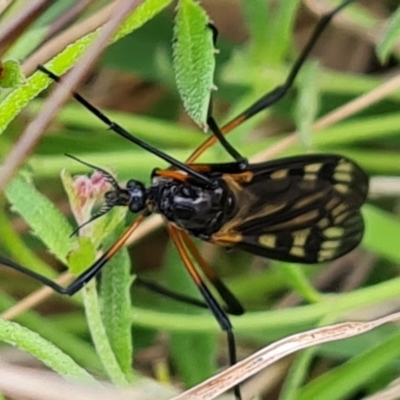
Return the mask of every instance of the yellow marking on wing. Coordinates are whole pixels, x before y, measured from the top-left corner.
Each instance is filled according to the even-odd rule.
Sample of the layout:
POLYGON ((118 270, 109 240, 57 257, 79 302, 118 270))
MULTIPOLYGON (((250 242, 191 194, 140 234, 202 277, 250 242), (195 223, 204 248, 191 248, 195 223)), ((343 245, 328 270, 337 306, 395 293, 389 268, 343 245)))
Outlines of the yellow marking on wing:
POLYGON ((330 227, 324 230, 323 229, 323 234, 326 238, 330 238, 329 239, 342 237, 344 232, 344 229, 340 227, 330 227))
POLYGON ((325 250, 320 250, 318 253, 318 262, 320 262, 330 260, 333 258, 334 258, 336 251, 332 249, 323 249, 325 250))
POLYGON ((313 163, 315 164, 310 164, 305 166, 304 169, 306 173, 313 173, 315 174, 319 172, 323 165, 322 163, 313 163))
POLYGON ((293 246, 304 246, 308 237, 309 237, 310 229, 303 229, 305 230, 296 231, 292 233, 293 241, 293 246))
POLYGON ((290 252, 289 253, 294 256, 303 257, 305 257, 305 252, 304 248, 300 247, 293 246, 290 250, 290 252))
POLYGON ((270 178, 275 179, 283 179, 287 177, 289 170, 287 169, 281 169, 274 172, 270 175, 270 178))
POLYGON ((335 190, 339 192, 340 193, 344 194, 348 193, 350 188, 349 187, 349 186, 345 184, 341 184, 339 183, 334 185, 335 190))
POLYGON ((348 173, 352 171, 353 169, 353 165, 350 163, 342 159, 338 164, 335 169, 335 172, 344 172, 348 173))
POLYGON ((308 181, 312 181, 317 180, 318 177, 317 174, 311 173, 307 173, 303 176, 303 180, 308 181))
POLYGON ((323 249, 336 249, 341 246, 341 241, 337 240, 329 240, 322 242, 321 247, 323 249))
POLYGON ((270 248, 272 248, 272 249, 276 247, 276 235, 270 234, 264 234, 259 237, 259 242, 262 246, 270 248))
POLYGON ((333 176, 333 178, 337 181, 351 182, 353 178, 353 177, 351 174, 343 172, 335 172, 333 176))
POLYGON ((324 218, 320 220, 317 224, 318 227, 322 229, 324 229, 329 226, 330 222, 328 218, 324 218))

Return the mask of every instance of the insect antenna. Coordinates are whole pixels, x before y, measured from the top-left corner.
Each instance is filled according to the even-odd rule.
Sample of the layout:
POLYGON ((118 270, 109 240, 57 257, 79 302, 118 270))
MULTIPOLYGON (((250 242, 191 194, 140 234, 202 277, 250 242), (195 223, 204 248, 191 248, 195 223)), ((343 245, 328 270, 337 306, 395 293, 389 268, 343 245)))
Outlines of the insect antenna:
POLYGON ((120 189, 119 185, 115 178, 107 171, 106 170, 94 165, 84 161, 73 155, 66 153, 65 156, 70 158, 94 170, 98 171, 102 173, 106 181, 116 190, 120 189))
POLYGON ((83 223, 77 226, 72 232, 69 237, 70 238, 78 234, 81 229, 104 215, 111 210, 113 206, 112 205, 104 204, 106 205, 102 206, 100 210, 96 213, 89 219, 83 223))
POLYGON ((99 171, 104 177, 107 183, 108 183, 112 186, 113 190, 105 194, 105 204, 101 207, 99 211, 93 215, 90 219, 81 224, 71 233, 70 237, 76 236, 81 229, 104 215, 111 210, 114 206, 119 205, 118 200, 122 198, 121 194, 123 191, 114 177, 107 171, 101 168, 91 164, 82 160, 77 157, 70 154, 64 154, 68 157, 96 171, 99 171))

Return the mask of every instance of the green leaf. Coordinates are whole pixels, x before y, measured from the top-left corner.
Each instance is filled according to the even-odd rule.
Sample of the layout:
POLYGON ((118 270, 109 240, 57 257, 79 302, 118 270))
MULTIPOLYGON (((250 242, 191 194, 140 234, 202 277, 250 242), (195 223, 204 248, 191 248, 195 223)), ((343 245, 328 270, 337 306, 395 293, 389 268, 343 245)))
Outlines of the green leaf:
POLYGON ((310 366, 315 356, 317 351, 317 347, 313 347, 302 351, 298 354, 297 354, 284 382, 279 398, 279 400, 297 400, 298 396, 299 388, 307 378, 309 372, 310 366))
MULTIPOLYGON (((49 341, 69 355, 80 364, 89 369, 98 373, 101 369, 100 361, 94 350, 92 345, 86 339, 79 337, 67 330, 60 323, 49 318, 49 315, 43 316, 31 310, 16 317, 16 322, 22 325, 26 328, 35 332, 45 339, 49 341)), ((14 306, 16 302, 4 293, 0 293, 0 310, 2 312, 14 306)), ((63 313, 62 316, 64 322, 67 314, 63 313)))
MULTIPOLYGON (((157 60, 157 52, 162 51, 168 54, 168 62, 171 64, 172 57, 171 40, 172 29, 170 16, 166 13, 161 13, 138 30, 132 35, 128 35, 108 48, 101 60, 102 65, 109 66, 113 68, 134 73, 147 80, 159 82, 160 78, 160 66, 157 60), (132 54, 140 54, 140 57, 132 57, 132 54), (129 53, 126 49, 130 49, 129 53)), ((170 66, 172 71, 172 64, 170 66)))
MULTIPOLYGON (((129 255, 126 248, 121 248, 112 258, 103 269, 101 282, 102 316, 107 335, 120 367, 129 381, 132 381, 132 331, 131 327, 132 323, 130 315, 131 309, 131 298, 130 291, 132 283, 131 266, 129 255)), ((113 243, 121 231, 121 228, 118 233, 115 234, 106 242, 113 243)))
POLYGON ((23 83, 25 79, 25 77, 23 73, 19 62, 15 60, 8 60, 0 64, 0 87, 7 88, 13 88, 17 87, 23 83))
POLYGON ((31 227, 33 231, 53 254, 62 262, 66 264, 66 257, 74 241, 69 238, 72 228, 64 217, 54 205, 47 198, 37 191, 35 187, 25 179, 18 175, 9 185, 6 190, 6 195, 14 210, 22 216, 31 227))
POLYGON ((6 216, 3 210, 0 210, 0 215, 1 237, 0 235, 1 244, 6 248, 9 255, 15 260, 22 264, 28 266, 33 270, 48 277, 52 277, 56 275, 54 270, 38 257, 35 252, 29 249, 20 235, 15 231, 12 223, 6 216))
MULTIPOLYGON (((302 351, 296 355, 293 363, 291 366, 283 385, 279 398, 279 400, 294 400, 298 399, 300 389, 308 379, 308 377, 312 363, 315 358, 318 354, 319 347, 313 346, 302 351)), ((329 315, 323 318, 319 322, 318 326, 325 326, 329 324, 334 323, 336 318, 329 315)))
POLYGON ((279 262, 278 265, 278 271, 285 275, 287 281, 294 290, 305 299, 310 302, 318 302, 322 300, 321 294, 313 287, 312 283, 307 279, 306 272, 301 265, 296 264, 279 262))
POLYGON ((99 300, 96 288, 96 282, 92 279, 82 290, 87 320, 93 341, 98 355, 102 362, 104 367, 113 383, 120 385, 128 385, 128 380, 121 369, 108 339, 104 325, 101 317, 99 300))
MULTIPOLYGON (((215 371, 215 356, 217 339, 216 335, 209 335, 201 333, 197 334, 179 333, 175 332, 170 334, 170 343, 171 353, 182 378, 187 386, 190 387, 198 383, 211 376, 215 371)), ((222 340, 226 339, 224 335, 221 339, 222 340)))
POLYGON ((175 23, 174 34, 173 56, 174 66, 178 90, 182 98, 185 109, 194 121, 203 128, 207 127, 206 121, 213 85, 213 80, 215 64, 213 36, 213 32, 209 25, 210 21, 206 13, 196 1, 192 0, 180 0, 175 23))
POLYGON ((70 271, 74 274, 77 275, 85 270, 88 266, 92 264, 95 258, 96 252, 91 240, 87 237, 82 236, 79 237, 75 247, 69 252, 68 257, 68 263, 70 271))
POLYGON ((20 349, 29 353, 42 362, 54 371, 67 378, 77 380, 75 379, 90 383, 96 383, 95 379, 67 355, 59 349, 36 333, 16 323, 7 321, 0 319, 0 340, 16 346, 20 349))
POLYGON ((400 35, 400 5, 392 15, 388 24, 376 49, 377 55, 381 62, 386 62, 389 56, 397 42, 400 35))

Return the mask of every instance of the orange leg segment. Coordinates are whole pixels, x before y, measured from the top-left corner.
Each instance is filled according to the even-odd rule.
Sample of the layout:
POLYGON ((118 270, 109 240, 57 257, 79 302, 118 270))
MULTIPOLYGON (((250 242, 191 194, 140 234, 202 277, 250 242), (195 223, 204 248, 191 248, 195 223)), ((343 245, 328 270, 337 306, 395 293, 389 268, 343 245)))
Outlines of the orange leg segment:
POLYGON ((236 315, 241 315, 244 313, 244 309, 239 301, 228 288, 223 282, 215 273, 208 263, 204 259, 186 231, 179 231, 179 234, 182 239, 184 244, 198 264, 208 279, 216 289, 225 303, 227 307, 227 311, 231 314, 236 315))
MULTIPOLYGON (((212 135, 199 146, 191 155, 185 162, 189 164, 194 162, 209 148, 214 145, 217 141, 216 136, 212 135)), ((221 129, 221 134, 226 135, 246 120, 247 118, 246 114, 240 114, 235 118, 228 123, 223 127, 221 129)))
MULTIPOLYGON (((228 345, 230 361, 230 365, 234 365, 237 361, 235 337, 233 332, 233 328, 227 314, 216 300, 203 281, 201 277, 195 268, 193 263, 190 258, 185 247, 185 239, 184 239, 181 231, 169 224, 168 226, 169 234, 181 257, 187 270, 193 279, 211 312, 212 312, 215 318, 218 322, 222 331, 226 334, 228 345)), ((237 399, 241 399, 240 391, 240 387, 235 387, 234 391, 237 399)), ((190 245, 193 250, 196 247, 191 243, 190 245)))

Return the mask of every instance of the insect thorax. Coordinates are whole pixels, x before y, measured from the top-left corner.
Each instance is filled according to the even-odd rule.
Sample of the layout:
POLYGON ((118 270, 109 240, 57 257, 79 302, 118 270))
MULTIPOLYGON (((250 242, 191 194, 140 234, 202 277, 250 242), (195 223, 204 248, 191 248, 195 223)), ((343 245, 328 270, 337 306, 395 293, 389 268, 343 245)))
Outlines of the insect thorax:
POLYGON ((214 233, 218 231, 225 222, 229 220, 235 209, 234 197, 224 181, 219 180, 215 188, 206 188, 199 186, 195 183, 187 181, 181 181, 170 178, 157 176, 153 178, 153 184, 150 190, 149 199, 153 211, 162 214, 170 222, 178 227, 186 230, 193 235, 206 240, 214 233))

